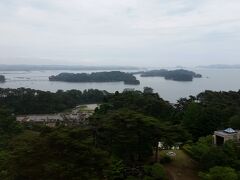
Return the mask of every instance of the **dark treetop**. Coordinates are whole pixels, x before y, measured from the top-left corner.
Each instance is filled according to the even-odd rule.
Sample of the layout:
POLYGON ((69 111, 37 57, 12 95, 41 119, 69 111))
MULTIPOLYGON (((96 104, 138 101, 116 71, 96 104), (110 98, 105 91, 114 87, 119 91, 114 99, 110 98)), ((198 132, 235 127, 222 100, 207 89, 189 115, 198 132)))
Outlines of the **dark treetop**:
POLYGON ((118 71, 113 71, 109 72, 97 72, 89 74, 85 73, 75 73, 77 74, 71 73, 61 73, 55 76, 50 76, 49 79, 51 81, 55 81, 74 82, 117 82, 122 81, 126 84, 132 84, 136 85, 140 84, 140 81, 137 80, 136 77, 129 73, 122 72, 118 71))
POLYGON ((5 76, 1 75, 0 76, 0 83, 3 82, 5 82, 5 76))
POLYGON ((22 88, 14 89, 6 89, 0 88, 0 109, 2 105, 3 106, 8 108, 12 110, 16 114, 44 114, 61 112, 67 109, 70 109, 80 104, 98 103, 102 102, 105 97, 110 93, 94 89, 90 89, 82 91, 76 90, 71 90, 65 91, 59 90, 55 93, 50 92, 31 89, 22 88))
POLYGON ((201 78, 202 76, 203 75, 197 74, 195 72, 182 69, 176 70, 170 70, 160 69, 162 70, 157 70, 145 71, 147 72, 140 73, 142 77, 163 77, 168 80, 181 81, 192 81, 194 77, 195 78, 201 78))

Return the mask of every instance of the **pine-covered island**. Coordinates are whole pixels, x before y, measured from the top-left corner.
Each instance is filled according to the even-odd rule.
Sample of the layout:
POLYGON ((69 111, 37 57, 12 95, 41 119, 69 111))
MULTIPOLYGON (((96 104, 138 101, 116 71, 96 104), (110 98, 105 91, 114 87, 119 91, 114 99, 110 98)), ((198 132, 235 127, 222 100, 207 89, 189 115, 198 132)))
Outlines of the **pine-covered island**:
POLYGON ((125 83, 123 84, 135 85, 139 85, 140 83, 140 81, 136 79, 136 77, 132 74, 119 71, 111 71, 109 72, 95 72, 90 74, 86 73, 61 73, 55 76, 50 76, 49 79, 50 81, 54 81, 73 82, 119 82, 123 81, 125 83))
POLYGON ((142 72, 140 73, 141 75, 141 77, 163 77, 167 80, 182 81, 191 81, 195 78, 200 78, 203 76, 200 74, 198 74, 192 71, 182 69, 172 70, 161 69, 159 70, 154 70, 142 72))
POLYGON ((0 83, 6 82, 5 81, 5 76, 1 75, 0 76, 0 83))

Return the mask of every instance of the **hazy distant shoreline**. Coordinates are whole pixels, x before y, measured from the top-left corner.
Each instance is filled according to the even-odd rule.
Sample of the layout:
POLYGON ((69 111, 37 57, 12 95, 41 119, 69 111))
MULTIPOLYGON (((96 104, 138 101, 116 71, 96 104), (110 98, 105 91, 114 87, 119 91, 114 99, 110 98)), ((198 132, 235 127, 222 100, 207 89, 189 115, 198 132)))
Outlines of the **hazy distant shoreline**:
POLYGON ((203 69, 240 69, 240 64, 231 65, 225 64, 224 64, 202 65, 194 67, 185 67, 181 66, 169 67, 147 67, 127 66, 110 66, 112 65, 106 66, 95 66, 75 65, 37 65, 19 64, 14 65, 0 64, 0 71, 36 71, 55 70, 62 70, 77 71, 81 70, 82 71, 90 71, 107 70, 105 71, 112 70, 137 70, 135 71, 143 70, 164 69, 162 68, 169 69, 194 69, 198 68, 203 69))
POLYGON ((1 65, 0 66, 0 71, 34 71, 53 70, 74 70, 72 71, 79 70, 138 70, 142 69, 142 68, 131 66, 91 66, 73 65, 7 65, 3 64, 1 65))
POLYGON ((240 69, 240 64, 231 65, 223 64, 216 64, 212 65, 202 66, 198 66, 195 68, 199 68, 214 69, 240 69))

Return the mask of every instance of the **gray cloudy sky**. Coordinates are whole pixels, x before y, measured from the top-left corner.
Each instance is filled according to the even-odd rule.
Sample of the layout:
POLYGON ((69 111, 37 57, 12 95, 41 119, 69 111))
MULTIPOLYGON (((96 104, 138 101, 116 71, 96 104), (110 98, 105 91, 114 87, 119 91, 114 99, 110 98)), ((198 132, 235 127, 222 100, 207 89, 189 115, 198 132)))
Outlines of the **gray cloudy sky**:
POLYGON ((125 65, 148 66, 174 66, 178 65, 191 66, 209 64, 240 64, 240 0, 0 0, 0 64, 71 64, 94 65, 125 65))

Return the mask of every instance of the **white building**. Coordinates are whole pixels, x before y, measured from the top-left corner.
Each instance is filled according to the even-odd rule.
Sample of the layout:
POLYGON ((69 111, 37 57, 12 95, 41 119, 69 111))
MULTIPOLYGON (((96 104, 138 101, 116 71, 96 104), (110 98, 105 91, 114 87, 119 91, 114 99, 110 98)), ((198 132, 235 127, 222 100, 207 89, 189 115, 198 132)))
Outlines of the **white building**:
POLYGON ((228 128, 224 130, 215 131, 213 136, 214 140, 214 144, 217 145, 223 145, 226 141, 231 140, 238 142, 240 141, 240 132, 239 130, 235 130, 231 128, 228 128))

